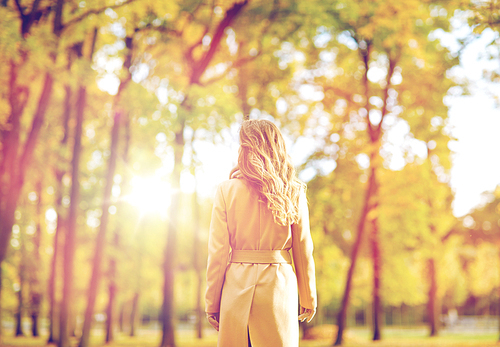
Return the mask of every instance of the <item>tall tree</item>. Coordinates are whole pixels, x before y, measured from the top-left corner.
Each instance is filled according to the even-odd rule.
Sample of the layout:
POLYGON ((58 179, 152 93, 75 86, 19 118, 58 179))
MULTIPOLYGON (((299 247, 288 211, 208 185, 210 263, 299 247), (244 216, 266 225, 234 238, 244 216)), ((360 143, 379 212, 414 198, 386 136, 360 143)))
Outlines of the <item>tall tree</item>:
POLYGON ((0 155, 0 264, 5 258, 14 222, 14 216, 30 162, 39 138, 53 91, 54 77, 52 69, 43 67, 43 77, 42 88, 32 116, 31 126, 27 134, 22 134, 23 129, 21 121, 30 97, 32 84, 31 73, 27 73, 28 65, 38 60, 45 61, 39 56, 32 56, 27 38, 35 34, 39 40, 45 44, 38 45, 48 47, 46 54, 51 65, 56 65, 60 40, 63 34, 90 16, 100 14, 108 8, 116 8, 129 4, 132 0, 121 3, 86 10, 79 8, 72 11, 72 18, 64 22, 63 18, 64 0, 58 0, 53 4, 46 4, 38 0, 34 0, 28 7, 15 0, 11 6, 10 2, 2 3, 1 9, 10 23, 9 32, 15 40, 12 46, 16 48, 7 52, 6 57, 8 57, 7 90, 6 96, 9 112, 7 119, 0 132, 0 137, 2 144, 0 155), (45 27, 50 17, 52 19, 50 35, 46 34, 48 30, 33 30, 45 27), (13 28, 18 28, 17 32, 13 32, 13 28), (28 74, 28 78, 22 77, 28 74), (20 143, 24 137, 25 141, 20 143))
MULTIPOLYGON (((79 346, 84 347, 89 346, 90 332, 91 325, 93 318, 93 313, 101 275, 101 271, 108 225, 109 211, 111 204, 111 196, 116 167, 116 163, 118 156, 118 147, 121 123, 124 111, 118 108, 118 104, 123 91, 131 79, 130 69, 133 51, 133 37, 126 37, 126 45, 127 51, 123 67, 126 72, 124 79, 121 82, 117 93, 114 99, 114 113, 115 111, 111 133, 110 154, 106 176, 106 184, 104 188, 103 202, 101 209, 102 212, 100 225, 96 240, 95 254, 93 259, 92 274, 88 292, 88 302, 86 308, 81 338, 79 346)), ((110 296, 114 295, 114 291, 110 291, 110 296)), ((112 306, 109 312, 111 320, 112 306)), ((95 29, 95 36, 97 33, 97 29, 95 29)))
MULTIPOLYGON (((439 5, 430 5, 420 1, 406 2, 404 6, 396 1, 363 1, 347 2, 339 1, 336 5, 325 9, 326 16, 321 16, 320 21, 324 26, 311 34, 310 41, 314 43, 309 49, 311 57, 316 57, 311 68, 316 83, 320 85, 324 94, 323 104, 328 112, 345 115, 344 123, 337 126, 331 119, 333 130, 325 136, 325 142, 328 136, 357 138, 355 149, 338 147, 332 152, 337 156, 356 156, 366 171, 364 201, 360 209, 354 242, 350 251, 350 263, 340 310, 337 316, 338 331, 335 344, 341 344, 345 326, 353 275, 363 240, 368 238, 373 266, 372 305, 373 340, 381 339, 380 325, 381 315, 382 262, 383 257, 380 246, 379 199, 380 185, 378 175, 384 164, 389 166, 390 158, 385 150, 384 134, 398 118, 407 119, 413 112, 406 112, 409 105, 413 111, 418 106, 413 98, 415 91, 407 91, 403 88, 417 72, 421 75, 427 68, 436 81, 441 79, 444 73, 453 63, 442 62, 438 57, 443 55, 435 51, 436 42, 429 42, 428 34, 437 27, 448 29, 448 13, 452 12, 452 8, 443 16, 430 15, 435 6, 439 14, 439 5), (365 148, 359 148, 363 142, 365 148), (434 70, 430 67, 439 66, 434 70), (365 236, 368 229, 370 234, 365 236)), ((442 103, 442 89, 437 87, 439 91, 442 103)))
MULTIPOLYGON (((73 296, 74 266, 74 257, 76 237, 77 220, 80 198, 80 183, 79 179, 80 173, 80 160, 82 147, 81 143, 85 108, 87 103, 86 99, 87 95, 86 86, 80 83, 77 94, 77 98, 75 106, 76 118, 76 122, 74 130, 74 138, 71 167, 71 183, 70 202, 64 248, 64 270, 63 293, 60 314, 60 335, 58 343, 58 347, 68 347, 70 343, 69 338, 70 305, 73 296)), ((80 48, 79 57, 90 63, 92 57, 94 52, 97 35, 97 29, 94 29, 92 33, 88 35, 85 50, 83 52, 83 44, 80 48)))
MULTIPOLYGON (((203 80, 203 76, 209 66, 212 62, 222 40, 226 29, 230 26, 249 1, 245 0, 234 4, 227 8, 224 16, 216 25, 212 19, 216 7, 208 5, 210 10, 208 20, 202 11, 207 5, 202 2, 196 5, 189 16, 190 20, 203 28, 202 33, 194 43, 184 44, 180 41, 183 58, 186 64, 188 80, 183 83, 181 91, 185 98, 180 104, 179 117, 173 126, 174 140, 172 145, 174 152, 174 166, 171 178, 172 190, 167 237, 167 243, 165 248, 163 268, 165 279, 163 289, 164 300, 162 307, 162 315, 163 326, 161 347, 175 347, 174 314, 174 274, 176 254, 176 238, 178 226, 178 218, 180 199, 180 176, 182 169, 182 159, 185 143, 184 134, 185 126, 193 107, 192 92, 194 86, 210 84, 210 80, 203 80), (196 17, 200 13, 200 20, 196 17), (205 38, 209 36, 209 41, 205 38)), ((181 30, 176 35, 181 38, 188 33, 181 30)))
MULTIPOLYGON (((55 190, 56 194, 55 203, 55 210, 57 214, 57 223, 53 241, 53 251, 48 282, 49 312, 49 332, 48 343, 54 343, 58 341, 57 326, 58 319, 57 314, 56 286, 57 282, 57 271, 60 255, 61 238, 65 231, 65 222, 67 217, 63 203, 64 189, 63 178, 67 172, 67 159, 65 155, 68 149, 68 142, 70 135, 69 127, 72 109, 72 86, 67 82, 64 86, 64 96, 62 118, 63 133, 59 142, 59 149, 58 153, 57 164, 54 170, 54 174, 56 181, 56 185, 55 190)), ((68 53, 66 70, 69 71, 75 58, 75 55, 78 45, 68 48, 68 53)))

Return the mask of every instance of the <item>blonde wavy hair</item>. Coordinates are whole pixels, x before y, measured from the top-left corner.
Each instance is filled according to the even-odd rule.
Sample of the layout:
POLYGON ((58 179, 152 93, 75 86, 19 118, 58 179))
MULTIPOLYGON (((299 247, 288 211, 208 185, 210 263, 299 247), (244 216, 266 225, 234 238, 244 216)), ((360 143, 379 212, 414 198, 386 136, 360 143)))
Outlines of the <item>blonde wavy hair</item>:
POLYGON ((240 131, 240 147, 237 166, 231 171, 230 178, 237 178, 242 177, 256 188, 262 201, 267 203, 268 209, 272 212, 275 222, 280 225, 285 226, 298 222, 299 216, 299 195, 306 189, 306 185, 297 179, 295 170, 287 153, 284 140, 280 131, 276 125, 266 120, 245 120, 242 125, 240 131))

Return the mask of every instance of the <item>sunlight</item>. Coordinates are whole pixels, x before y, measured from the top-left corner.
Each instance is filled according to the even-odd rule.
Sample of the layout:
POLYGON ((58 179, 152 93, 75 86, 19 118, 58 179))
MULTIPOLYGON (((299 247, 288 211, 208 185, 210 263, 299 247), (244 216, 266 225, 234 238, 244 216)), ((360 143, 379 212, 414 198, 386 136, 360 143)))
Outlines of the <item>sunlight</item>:
POLYGON ((129 204, 138 208, 142 215, 147 214, 158 214, 166 218, 171 201, 171 188, 170 183, 157 176, 145 177, 135 176, 130 180, 131 189, 131 193, 124 198, 129 204))

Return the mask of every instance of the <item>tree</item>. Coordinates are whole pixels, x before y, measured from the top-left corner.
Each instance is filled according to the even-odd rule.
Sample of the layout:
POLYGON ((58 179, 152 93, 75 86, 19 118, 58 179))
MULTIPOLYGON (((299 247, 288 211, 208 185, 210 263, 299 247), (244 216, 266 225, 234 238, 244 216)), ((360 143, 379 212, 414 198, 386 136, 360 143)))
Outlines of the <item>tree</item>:
MULTIPOLYGON (((89 287, 88 303, 86 308, 84 324, 82 330, 82 334, 79 346, 86 347, 89 345, 90 331, 92 321, 95 302, 101 275, 102 262, 106 240, 106 234, 108 226, 109 210, 111 203, 111 195, 115 173, 117 157, 118 157, 118 148, 120 129, 120 124, 123 123, 123 115, 124 111, 117 108, 118 103, 122 92, 131 79, 131 75, 129 71, 131 65, 133 50, 133 37, 126 37, 127 54, 123 66, 126 73, 126 77, 121 82, 114 101, 115 105, 114 110, 113 126, 111 131, 110 155, 106 177, 106 184, 104 190, 103 203, 101 208, 102 212, 100 226, 96 241, 95 254, 93 264, 91 281, 89 287)), ((109 320, 112 316, 112 304, 109 313, 109 320)), ((114 295, 114 291, 110 291, 110 296, 114 295)), ((95 29, 95 36, 97 33, 97 29, 95 29)))
MULTIPOLYGON (((470 259, 463 259, 463 263, 468 281, 474 281, 468 287, 471 294, 478 296, 483 296, 488 295, 498 299, 498 291, 500 287, 498 280, 498 268, 492 267, 492 256, 496 256, 498 262, 499 246, 498 235, 500 231, 500 186, 497 186, 495 190, 490 192, 485 192, 482 194, 483 202, 463 218, 464 243, 469 247, 474 247, 475 251, 475 256, 470 259)), ((500 304, 497 303, 497 307, 500 308, 500 304)))
POLYGON ((65 22, 63 20, 64 1, 60 0, 53 5, 45 4, 38 0, 34 0, 29 6, 23 5, 16 0, 12 7, 6 2, 2 2, 1 11, 6 19, 5 26, 8 30, 10 42, 8 46, 2 46, 2 56, 8 60, 8 71, 4 71, 9 80, 2 91, 2 104, 7 105, 9 112, 6 120, 2 125, 0 136, 2 145, 0 156, 0 180, 1 184, 0 195, 0 265, 5 258, 14 222, 14 216, 25 179, 27 171, 40 135, 53 90, 54 78, 52 69, 44 65, 56 65, 57 61, 60 39, 62 35, 92 14, 99 14, 109 7, 114 8, 123 6, 129 2, 87 10, 75 10, 71 19, 65 22), (30 129, 27 133, 23 135, 22 118, 25 110, 30 101, 33 84, 30 77, 38 73, 29 70, 32 65, 37 69, 41 68, 43 72, 43 81, 39 99, 35 106, 30 129), (45 46, 49 49, 33 56, 31 51, 36 46, 45 46), (53 13, 51 35, 47 35, 45 28, 53 13), (31 39, 38 43, 32 46, 31 39), (25 137, 25 143, 20 142, 25 137), (36 39, 31 38, 34 34, 36 39))
MULTIPOLYGON (((366 228, 370 231, 369 239, 373 266, 373 340, 380 339, 380 295, 382 271, 381 263, 379 210, 380 186, 378 176, 384 165, 390 165, 390 157, 385 149, 387 145, 383 134, 400 118, 406 120, 417 106, 418 92, 405 87, 407 82, 418 86, 412 78, 416 72, 423 76, 423 71, 428 69, 430 74, 441 82, 444 72, 457 61, 453 57, 440 60, 442 53, 437 53, 438 43, 428 41, 428 33, 439 27, 447 28, 447 16, 430 16, 431 8, 425 3, 417 1, 402 4, 390 1, 372 2, 338 2, 336 6, 325 10, 327 17, 319 17, 324 27, 311 35, 310 40, 315 43, 307 51, 310 58, 311 72, 316 76, 314 80, 324 93, 324 98, 321 102, 325 110, 345 116, 343 123, 336 126, 333 118, 328 124, 339 132, 330 129, 324 137, 326 143, 329 136, 357 138, 357 147, 344 149, 352 156, 356 156, 366 168, 365 196, 358 219, 356 238, 351 251, 351 260, 341 307, 337 319, 339 330, 335 344, 341 344, 354 269, 366 228)), ((443 96, 447 89, 429 87, 431 91, 443 96)), ((337 146, 329 155, 342 153, 337 146)), ((436 110, 434 102, 430 102, 430 109, 436 110)), ((451 13, 453 5, 449 4, 447 13, 451 13)), ((413 124, 408 121, 411 133, 413 124)), ((435 4, 438 11, 441 5, 435 4)))
MULTIPOLYGON (((70 304, 72 297, 74 275, 73 271, 75 246, 76 228, 76 224, 80 194, 80 180, 79 182, 80 171, 81 141, 84 116, 84 112, 86 104, 86 85, 80 84, 77 94, 77 99, 75 107, 76 113, 76 120, 72 158, 71 185, 70 203, 64 248, 64 272, 63 295, 60 312, 60 337, 58 343, 58 347, 65 347, 69 346, 69 326, 68 328, 70 304)), ((97 34, 97 29, 93 29, 92 35, 88 35, 87 46, 87 52, 79 51, 79 57, 90 61, 94 51, 97 34)))

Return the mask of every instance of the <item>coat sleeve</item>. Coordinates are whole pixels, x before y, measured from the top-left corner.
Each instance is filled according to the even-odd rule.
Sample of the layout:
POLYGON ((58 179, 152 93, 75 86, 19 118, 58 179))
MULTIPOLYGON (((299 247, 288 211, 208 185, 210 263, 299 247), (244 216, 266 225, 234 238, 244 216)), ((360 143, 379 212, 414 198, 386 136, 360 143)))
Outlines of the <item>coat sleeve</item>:
POLYGON ((313 244, 310 231, 309 220, 309 212, 305 193, 302 193, 299 199, 299 220, 297 224, 292 224, 292 250, 293 260, 297 277, 300 302, 300 305, 305 308, 315 309, 317 305, 315 270, 315 265, 313 257, 313 244))
POLYGON ((219 186, 215 197, 214 202, 209 233, 208 250, 207 273, 207 286, 205 298, 205 311, 208 313, 217 313, 220 309, 220 300, 229 254, 229 238, 227 226, 227 219, 226 208, 221 186, 219 186))

